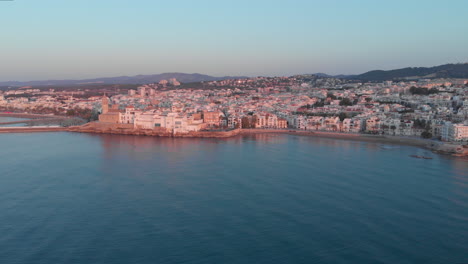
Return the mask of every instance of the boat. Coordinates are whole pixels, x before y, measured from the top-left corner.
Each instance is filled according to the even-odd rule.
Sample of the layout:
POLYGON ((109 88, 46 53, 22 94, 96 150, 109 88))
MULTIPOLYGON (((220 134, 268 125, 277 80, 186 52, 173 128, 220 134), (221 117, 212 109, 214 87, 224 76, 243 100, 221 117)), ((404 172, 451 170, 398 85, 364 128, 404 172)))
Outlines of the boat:
POLYGON ((434 158, 426 156, 414 155, 410 155, 410 157, 422 159, 428 159, 429 160, 434 158))

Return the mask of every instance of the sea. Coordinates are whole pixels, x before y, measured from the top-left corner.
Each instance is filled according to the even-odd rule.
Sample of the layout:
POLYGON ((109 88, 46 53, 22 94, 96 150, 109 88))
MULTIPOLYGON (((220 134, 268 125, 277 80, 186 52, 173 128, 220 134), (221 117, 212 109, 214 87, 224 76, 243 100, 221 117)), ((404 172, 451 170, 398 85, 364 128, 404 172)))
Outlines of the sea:
POLYGON ((415 147, 281 134, 260 134, 221 139, 167 138, 137 136, 60 133, 40 133, 0 134, 0 264, 42 264, 65 263, 69 264, 210 263, 389 263, 459 264, 468 263, 468 160, 461 158, 434 154, 424 149, 415 147), (430 156, 431 160, 413 158, 409 155, 430 156))
MULTIPOLYGON (((22 118, 8 117, 1 117, 0 115, 0 123, 7 122, 14 122, 26 120, 27 119, 22 118)), ((19 124, 0 124, 0 128, 3 127, 25 127, 26 125, 26 123, 21 123, 19 124)))

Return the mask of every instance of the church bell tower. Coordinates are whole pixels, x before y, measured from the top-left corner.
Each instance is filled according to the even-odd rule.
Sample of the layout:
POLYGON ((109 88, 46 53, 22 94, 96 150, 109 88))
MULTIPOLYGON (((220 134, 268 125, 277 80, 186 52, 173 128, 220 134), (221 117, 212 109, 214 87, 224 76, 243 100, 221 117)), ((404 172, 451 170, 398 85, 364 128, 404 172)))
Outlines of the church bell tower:
POLYGON ((102 114, 106 114, 108 112, 109 108, 109 101, 108 97, 104 94, 102 98, 102 114))

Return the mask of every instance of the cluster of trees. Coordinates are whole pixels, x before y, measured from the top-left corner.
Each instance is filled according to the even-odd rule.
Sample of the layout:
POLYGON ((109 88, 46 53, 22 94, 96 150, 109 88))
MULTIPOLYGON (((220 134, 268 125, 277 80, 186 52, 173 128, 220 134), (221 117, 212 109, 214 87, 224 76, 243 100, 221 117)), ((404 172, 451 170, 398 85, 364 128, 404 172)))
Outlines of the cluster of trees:
POLYGON ((85 120, 89 122, 98 120, 99 112, 95 109, 86 109, 75 107, 77 108, 67 110, 66 112, 66 116, 75 117, 77 117, 85 120))
POLYGON ((414 128, 420 129, 424 129, 429 130, 431 127, 431 122, 423 119, 415 119, 414 121, 413 119, 413 124, 414 128))
POLYGON ((14 94, 4 95, 5 100, 6 99, 11 98, 28 98, 28 99, 34 96, 33 94, 29 93, 25 93, 23 94, 14 94))
POLYGON ((42 107, 32 108, 18 109, 14 107, 8 106, 6 107, 0 107, 0 111, 17 112, 25 112, 33 114, 44 114, 63 115, 65 111, 65 109, 63 108, 58 108, 42 107))
MULTIPOLYGON (((296 115, 313 116, 332 117, 338 116, 335 113, 322 113, 324 112, 318 113, 310 113, 298 112, 294 112, 292 113, 296 115)), ((348 113, 342 112, 338 114, 339 119, 340 117, 340 121, 342 121, 346 118, 351 118, 357 115, 357 113, 348 113)))
POLYGON ((338 98, 336 96, 331 93, 327 93, 327 97, 333 99, 331 100, 335 100, 338 98))
POLYGON ((348 113, 342 112, 338 114, 338 116, 340 119, 340 121, 342 121, 347 118, 352 118, 356 116, 357 115, 359 114, 355 113, 348 113))
POLYGON ((317 101, 316 103, 312 104, 308 104, 300 107, 300 108, 305 109, 311 109, 317 107, 323 107, 325 104, 326 103, 322 100, 317 101))
POLYGON ((429 131, 425 131, 421 133, 421 137, 427 139, 429 139, 433 137, 432 133, 429 132, 429 131))
POLYGON ((429 89, 425 88, 421 88, 413 86, 409 89, 410 93, 414 95, 414 94, 419 95, 426 95, 435 94, 440 92, 439 90, 435 88, 429 89))
POLYGON ((423 119, 416 119, 414 120, 413 121, 414 123, 413 127, 419 129, 424 129, 426 130, 421 133, 421 137, 427 139, 432 138, 433 136, 431 132, 429 132, 431 128, 431 122, 423 119))
MULTIPOLYGON (((318 107, 322 107, 326 104, 324 100, 318 100, 318 101, 311 105, 312 104, 303 105, 305 106, 300 107, 300 109, 310 109, 318 107)), ((356 103, 352 101, 348 98, 343 98, 342 100, 341 98, 339 105, 342 106, 351 106, 355 104, 356 103)), ((334 97, 328 96, 334 100, 336 99, 336 97, 332 95, 334 97)), ((329 95, 331 95, 330 93, 329 95)))
POLYGON ((342 106, 352 106, 353 104, 353 102, 348 98, 344 98, 340 101, 339 105, 342 106))

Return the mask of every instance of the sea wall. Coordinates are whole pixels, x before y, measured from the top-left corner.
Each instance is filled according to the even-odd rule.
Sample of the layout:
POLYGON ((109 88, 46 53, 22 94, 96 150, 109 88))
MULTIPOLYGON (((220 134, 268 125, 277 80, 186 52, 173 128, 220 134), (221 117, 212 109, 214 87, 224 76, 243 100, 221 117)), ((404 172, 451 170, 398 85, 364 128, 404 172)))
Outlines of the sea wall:
POLYGON ((224 131, 200 131, 196 132, 180 133, 176 133, 172 136, 177 137, 190 137, 209 138, 224 138, 236 136, 240 134, 240 129, 234 129, 236 130, 224 131))
POLYGON ((238 135, 240 131, 239 129, 227 131, 204 131, 181 133, 172 133, 172 131, 164 128, 144 129, 138 129, 134 128, 132 124, 120 124, 106 123, 95 122, 80 126, 68 128, 70 132, 92 133, 109 134, 132 135, 154 136, 159 137, 187 137, 210 138, 223 138, 230 137, 238 135))
POLYGON ((69 131, 68 128, 60 127, 0 127, 0 133, 20 133, 49 132, 62 132, 69 131))

